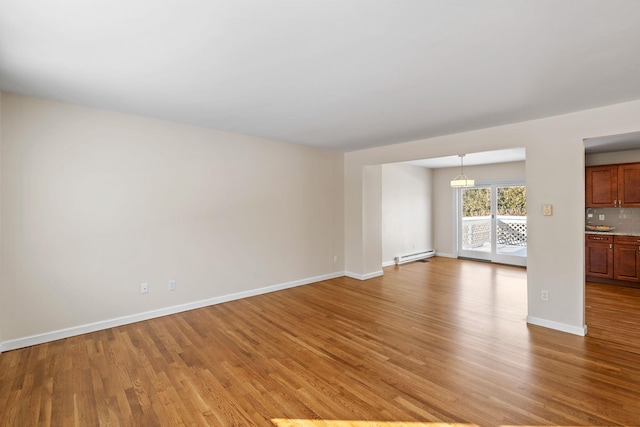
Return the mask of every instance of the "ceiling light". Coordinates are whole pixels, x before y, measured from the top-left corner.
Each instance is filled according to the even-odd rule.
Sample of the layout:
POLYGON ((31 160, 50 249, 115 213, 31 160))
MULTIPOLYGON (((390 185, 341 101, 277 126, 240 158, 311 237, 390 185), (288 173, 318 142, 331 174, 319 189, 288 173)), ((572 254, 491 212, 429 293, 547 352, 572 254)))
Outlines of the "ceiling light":
POLYGON ((464 154, 459 155, 461 163, 461 173, 452 180, 451 180, 450 184, 452 188, 472 187, 475 185, 475 181, 473 179, 469 179, 464 173, 463 158, 466 155, 464 154))

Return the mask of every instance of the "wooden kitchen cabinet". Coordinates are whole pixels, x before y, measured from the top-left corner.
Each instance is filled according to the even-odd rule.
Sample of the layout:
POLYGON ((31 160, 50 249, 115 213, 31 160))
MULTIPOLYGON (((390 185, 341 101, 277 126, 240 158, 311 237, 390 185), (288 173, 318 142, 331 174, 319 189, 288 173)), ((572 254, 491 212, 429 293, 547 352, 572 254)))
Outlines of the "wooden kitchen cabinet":
POLYGON ((640 236, 614 236, 614 260, 613 264, 614 268, 614 279, 635 282, 640 282, 640 236))
POLYGON ((627 164, 595 166, 585 167, 585 203, 586 207, 640 207, 640 163, 631 163, 627 164))
POLYGON ((614 263, 613 240, 613 236, 607 235, 585 234, 586 276, 612 279, 614 276, 614 263))
POLYGON ((633 163, 627 164, 618 165, 617 180, 618 206, 621 207, 640 207, 640 163, 633 163))
POLYGON ((586 207, 613 207, 617 202, 617 185, 618 165, 606 165, 604 166, 598 166, 586 167, 585 172, 585 203, 586 207))

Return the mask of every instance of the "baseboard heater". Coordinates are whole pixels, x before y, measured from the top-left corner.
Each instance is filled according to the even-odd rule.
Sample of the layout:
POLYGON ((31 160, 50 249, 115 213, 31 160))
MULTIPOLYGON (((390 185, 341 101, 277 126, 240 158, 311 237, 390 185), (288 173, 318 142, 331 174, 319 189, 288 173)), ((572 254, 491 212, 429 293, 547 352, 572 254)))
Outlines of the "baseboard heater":
POLYGON ((395 264, 398 265, 422 259, 429 258, 435 256, 435 250, 431 249, 433 250, 429 250, 412 254, 398 256, 394 258, 395 264))

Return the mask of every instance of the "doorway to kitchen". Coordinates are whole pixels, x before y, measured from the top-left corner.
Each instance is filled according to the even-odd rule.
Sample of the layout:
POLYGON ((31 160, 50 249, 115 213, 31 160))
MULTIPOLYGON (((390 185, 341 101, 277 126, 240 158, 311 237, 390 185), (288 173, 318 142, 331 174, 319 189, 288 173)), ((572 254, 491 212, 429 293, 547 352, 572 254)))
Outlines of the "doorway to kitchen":
POLYGON ((521 266, 526 266, 527 254, 526 188, 523 181, 513 183, 487 183, 470 187, 456 189, 457 211, 457 237, 458 257, 474 259, 521 266))

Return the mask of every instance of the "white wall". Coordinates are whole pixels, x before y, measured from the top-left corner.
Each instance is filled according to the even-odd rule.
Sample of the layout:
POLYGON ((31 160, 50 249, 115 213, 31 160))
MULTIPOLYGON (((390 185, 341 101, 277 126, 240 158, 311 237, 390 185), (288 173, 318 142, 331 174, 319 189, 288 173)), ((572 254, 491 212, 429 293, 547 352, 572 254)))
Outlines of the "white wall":
MULTIPOLYGON (((527 122, 343 154, 262 139, 4 93, 0 100, 0 347, 27 337, 186 304, 257 291, 265 287, 299 283, 345 270, 356 278, 379 274, 382 261, 382 164, 515 147, 525 147, 529 218, 528 279, 529 321, 576 333, 584 326, 584 138, 640 131, 640 101, 527 122), (554 204, 554 216, 542 217, 541 205, 554 204), (550 302, 542 303, 538 297, 542 288, 550 291, 550 302), (150 294, 139 294, 140 282, 150 282, 150 294), (165 291, 169 279, 177 279, 177 291, 165 291)), ((434 246, 439 246, 440 204, 437 181, 443 177, 434 175, 434 246)))
POLYGON ((585 156, 586 165, 590 166, 636 162, 640 162, 640 149, 636 150, 631 150, 614 152, 589 154, 585 156))
MULTIPOLYGON (((372 228, 381 230, 382 226, 382 200, 381 187, 382 171, 381 165, 363 167, 362 176, 363 187, 362 200, 363 209, 369 214, 363 220, 363 231, 372 228)), ((363 267, 368 273, 361 276, 351 276, 361 279, 366 279, 382 275, 381 264, 382 264, 381 253, 377 251, 380 241, 369 241, 370 237, 379 238, 380 236, 373 236, 367 233, 363 233, 362 247, 363 251, 363 267)))
POLYGON ((5 348, 26 337, 190 303, 302 281, 343 272, 343 154, 257 138, 5 93, 2 97, 1 198, 1 252, 0 321, 5 348), (149 282, 150 292, 141 296, 140 283, 149 282), (177 290, 169 293, 166 283, 175 278, 177 290))
POLYGON ((431 211, 432 189, 432 169, 403 164, 387 164, 382 166, 382 255, 383 265, 392 264, 395 256, 433 249, 432 236, 432 215, 431 211))
MULTIPOLYGON (((0 91, 0 310, 3 305, 3 290, 4 276, 2 266, 2 253, 1 249, 2 235, 2 196, 1 198, 2 190, 2 134, 3 136, 2 127, 2 98, 3 94, 0 91)), ((3 337, 3 322, 1 314, 0 316, 0 343, 2 343, 3 337)), ((2 347, 0 344, 0 354, 2 351, 2 347)))
MULTIPOLYGON (((433 176, 434 200, 435 200, 433 212, 434 218, 434 242, 439 256, 455 256, 455 221, 454 202, 455 192, 450 186, 450 180, 460 173, 460 167, 455 168, 448 168, 434 169, 433 176)), ((465 174, 479 183, 492 180, 505 181, 525 180, 525 162, 512 162, 497 164, 465 167, 465 174)))
MULTIPOLYGON (((365 182, 360 178, 363 168, 372 165, 518 147, 526 148, 526 177, 528 204, 528 315, 527 320, 532 323, 579 334, 585 332, 584 313, 584 172, 585 160, 583 139, 595 136, 621 134, 640 130, 640 100, 621 104, 542 119, 457 134, 352 152, 345 154, 345 201, 361 199, 363 192, 372 192, 371 186, 382 185, 371 180, 365 182), (543 204, 553 204, 554 216, 542 216, 543 204), (540 301, 541 290, 549 290, 549 302, 540 301)), ((364 276, 376 269, 375 262, 382 259, 381 228, 366 227, 367 206, 356 202, 345 204, 345 241, 346 270, 355 276, 364 276), (365 253, 361 247, 365 234, 369 244, 365 253)))

